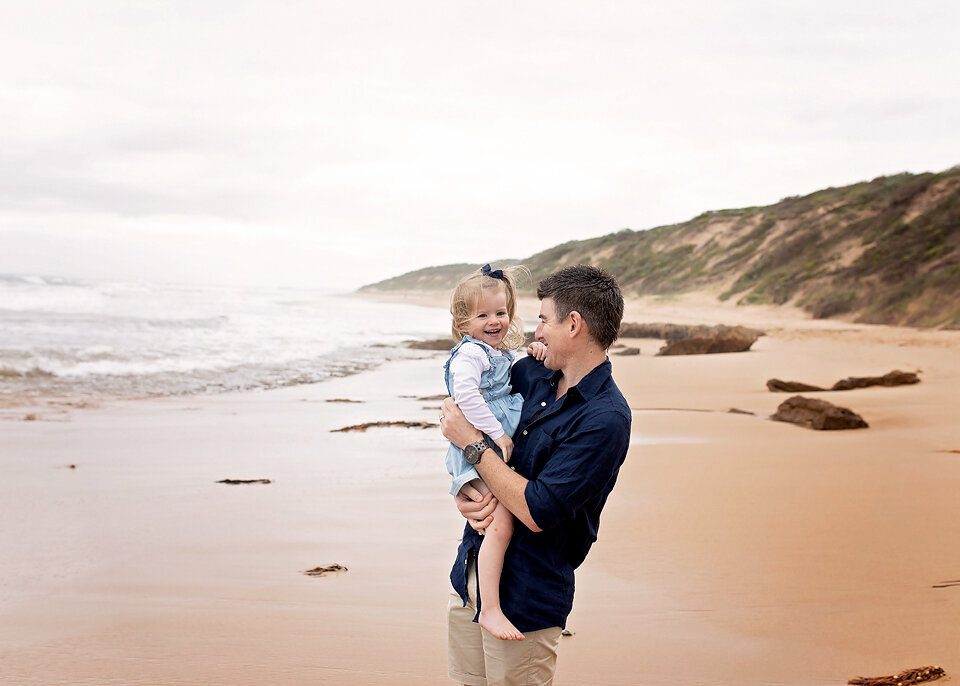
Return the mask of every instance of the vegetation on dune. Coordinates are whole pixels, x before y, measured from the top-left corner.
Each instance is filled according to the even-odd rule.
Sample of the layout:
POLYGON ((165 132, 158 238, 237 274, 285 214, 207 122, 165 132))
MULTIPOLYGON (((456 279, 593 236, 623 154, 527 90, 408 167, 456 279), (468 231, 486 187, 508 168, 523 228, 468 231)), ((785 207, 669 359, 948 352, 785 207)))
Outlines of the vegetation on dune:
MULTIPOLYGON (((598 264, 617 276, 626 294, 662 296, 704 290, 740 304, 797 305, 819 318, 840 316, 862 322, 904 325, 960 327, 960 166, 941 173, 900 174, 781 200, 772 206, 706 212, 686 222, 642 231, 626 229, 597 238, 564 243, 522 260, 499 260, 497 264, 526 264, 534 282, 562 266, 579 263, 598 264)), ((360 290, 448 290, 462 275, 481 265, 459 264, 423 269, 367 286, 360 290)))

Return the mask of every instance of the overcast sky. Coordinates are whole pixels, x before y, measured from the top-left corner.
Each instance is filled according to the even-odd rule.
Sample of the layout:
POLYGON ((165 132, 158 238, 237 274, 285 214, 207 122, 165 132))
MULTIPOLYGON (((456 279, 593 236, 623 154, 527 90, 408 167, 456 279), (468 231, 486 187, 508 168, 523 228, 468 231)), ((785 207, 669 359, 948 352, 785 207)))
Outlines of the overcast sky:
POLYGON ((315 286, 344 290, 431 264, 525 257, 563 241, 684 221, 706 210, 769 204, 784 197, 904 171, 940 171, 960 163, 959 4, 956 0, 803 0, 494 1, 428 0, 245 2, 241 0, 0 2, 0 273, 32 273, 116 279, 315 286))

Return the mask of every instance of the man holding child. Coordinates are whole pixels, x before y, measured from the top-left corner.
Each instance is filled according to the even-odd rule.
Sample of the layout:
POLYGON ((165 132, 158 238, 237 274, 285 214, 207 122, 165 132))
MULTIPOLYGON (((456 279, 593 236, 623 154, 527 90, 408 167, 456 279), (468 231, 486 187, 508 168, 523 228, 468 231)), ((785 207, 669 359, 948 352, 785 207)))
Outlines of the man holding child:
POLYGON ((485 498, 466 485, 455 498, 458 510, 468 521, 451 575, 453 587, 448 614, 450 678, 471 686, 499 686, 552 683, 560 636, 573 605, 575 569, 582 563, 597 535, 601 511, 615 483, 629 446, 631 411, 613 380, 606 352, 617 337, 623 313, 623 296, 614 278, 597 267, 578 265, 561 269, 540 282, 537 292, 541 305, 536 338, 547 346, 544 360, 529 356, 515 363, 511 377, 514 392, 522 394, 523 406, 509 466, 502 461, 449 397, 443 404, 440 424, 445 437, 475 459, 475 468, 491 492, 485 498), (482 533, 498 500, 516 517, 515 532, 505 556, 500 587, 502 611, 523 635, 524 640, 501 641, 474 622, 478 609, 475 564, 482 533))

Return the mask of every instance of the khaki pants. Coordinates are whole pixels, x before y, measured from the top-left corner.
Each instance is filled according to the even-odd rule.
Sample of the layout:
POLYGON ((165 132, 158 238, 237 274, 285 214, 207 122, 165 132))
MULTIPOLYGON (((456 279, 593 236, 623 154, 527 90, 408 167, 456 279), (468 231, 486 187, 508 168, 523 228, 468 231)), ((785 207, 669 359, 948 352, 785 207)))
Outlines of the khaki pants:
POLYGON ((551 686, 554 677, 561 627, 554 627, 532 632, 524 632, 525 641, 505 641, 497 639, 472 620, 476 615, 477 584, 475 560, 471 560, 467 572, 468 605, 464 606, 459 595, 451 589, 448 610, 448 674, 453 681, 470 686, 551 686))

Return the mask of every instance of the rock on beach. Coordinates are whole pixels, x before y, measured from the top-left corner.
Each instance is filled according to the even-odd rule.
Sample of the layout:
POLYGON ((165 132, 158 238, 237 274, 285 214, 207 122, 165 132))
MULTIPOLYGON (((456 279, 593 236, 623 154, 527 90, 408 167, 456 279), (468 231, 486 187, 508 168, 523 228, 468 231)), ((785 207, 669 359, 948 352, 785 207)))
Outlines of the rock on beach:
POLYGON ((890 387, 902 385, 910 385, 919 383, 920 379, 917 373, 894 370, 882 376, 860 377, 849 377, 836 382, 832 387, 828 389, 796 381, 785 381, 775 378, 769 379, 766 383, 768 389, 772 392, 794 392, 841 391, 874 386, 881 386, 890 387))
POLYGON ((760 336, 761 332, 742 326, 734 326, 719 325, 710 327, 704 326, 690 328, 688 337, 676 340, 670 340, 658 351, 657 356, 743 352, 747 352, 760 336))
POLYGON ((793 396, 780 404, 775 414, 771 416, 771 420, 793 423, 817 430, 841 430, 846 429, 869 428, 867 422, 859 415, 847 408, 840 407, 826 401, 800 396, 793 396))
POLYGON ((898 370, 894 370, 880 377, 849 377, 835 383, 831 390, 837 391, 868 387, 873 386, 884 386, 888 387, 902 385, 909 385, 916 384, 920 382, 919 376, 913 372, 905 372, 898 370))

